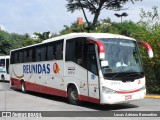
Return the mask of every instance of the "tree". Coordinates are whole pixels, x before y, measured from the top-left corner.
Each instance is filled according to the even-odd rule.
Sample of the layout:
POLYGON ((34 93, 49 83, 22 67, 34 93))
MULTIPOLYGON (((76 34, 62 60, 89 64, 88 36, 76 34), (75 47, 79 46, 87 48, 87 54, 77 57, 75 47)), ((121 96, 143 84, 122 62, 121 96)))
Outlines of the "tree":
POLYGON ((124 4, 128 2, 132 2, 134 4, 135 1, 143 1, 141 0, 67 0, 68 2, 66 6, 68 11, 73 13, 76 10, 82 10, 84 16, 86 21, 89 28, 94 28, 98 20, 98 18, 100 14, 100 13, 103 9, 110 10, 114 10, 118 11, 124 9, 123 6, 124 4), (88 18, 87 18, 85 10, 89 10, 89 11, 94 17, 93 16, 93 21, 91 22, 89 22, 88 18))
POLYGON ((141 9, 140 18, 141 18, 139 22, 139 24, 140 24, 146 27, 147 29, 152 30, 154 29, 155 31, 158 27, 159 29, 160 24, 159 20, 160 22, 160 18, 158 12, 158 7, 157 6, 153 6, 152 9, 152 11, 146 11, 143 9, 141 9))
POLYGON ((0 55, 5 55, 9 54, 9 50, 12 44, 11 43, 9 40, 10 40, 10 34, 4 31, 0 30, 0 55))
POLYGON ((48 32, 38 33, 40 32, 35 32, 34 35, 35 35, 40 39, 38 40, 43 40, 41 41, 52 38, 57 36, 57 34, 50 33, 49 30, 48 32))
POLYGON ((37 32, 33 33, 37 36, 38 36, 39 39, 44 40, 49 39, 49 36, 50 32, 49 31, 47 32, 39 33, 37 32))

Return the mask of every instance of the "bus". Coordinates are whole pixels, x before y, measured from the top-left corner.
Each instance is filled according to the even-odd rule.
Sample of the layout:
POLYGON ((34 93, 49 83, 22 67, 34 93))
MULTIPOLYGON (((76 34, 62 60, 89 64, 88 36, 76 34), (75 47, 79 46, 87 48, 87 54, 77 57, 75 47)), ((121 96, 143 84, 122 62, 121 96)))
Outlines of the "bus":
POLYGON ((0 56, 0 81, 7 81, 5 80, 9 81, 10 80, 9 71, 9 62, 10 56, 8 55, 6 56, 0 56))
POLYGON ((111 34, 107 33, 72 33, 45 40, 41 43, 13 50, 11 50, 10 55, 10 65, 11 87, 15 89, 19 89, 23 92, 30 91, 38 92, 52 95, 66 97, 71 104, 78 104, 84 101, 91 102, 99 104, 114 104, 127 102, 129 101, 143 99, 146 93, 145 81, 145 77, 142 65, 139 51, 138 46, 140 45, 146 47, 148 52, 149 57, 153 58, 153 52, 151 47, 148 43, 142 42, 137 42, 135 39, 120 35, 111 34))

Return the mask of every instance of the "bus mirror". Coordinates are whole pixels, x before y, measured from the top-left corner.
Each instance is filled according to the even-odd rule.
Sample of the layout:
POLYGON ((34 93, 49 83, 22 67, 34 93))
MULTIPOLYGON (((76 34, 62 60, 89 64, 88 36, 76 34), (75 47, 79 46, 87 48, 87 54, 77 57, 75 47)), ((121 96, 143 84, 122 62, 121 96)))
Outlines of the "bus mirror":
POLYGON ((99 58, 100 59, 102 60, 105 59, 105 52, 104 43, 100 41, 96 41, 97 47, 98 45, 99 58))
POLYGON ((146 48, 148 52, 148 56, 151 58, 153 58, 153 51, 150 45, 146 42, 138 42, 138 46, 139 45, 146 47, 146 48))

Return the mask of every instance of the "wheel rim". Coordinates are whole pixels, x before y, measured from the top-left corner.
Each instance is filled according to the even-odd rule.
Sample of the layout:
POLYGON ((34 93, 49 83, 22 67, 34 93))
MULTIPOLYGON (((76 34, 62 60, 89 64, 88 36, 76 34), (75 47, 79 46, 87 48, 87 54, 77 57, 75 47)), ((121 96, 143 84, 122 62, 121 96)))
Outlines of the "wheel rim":
POLYGON ((24 82, 22 82, 22 87, 21 88, 23 92, 25 91, 24 84, 24 82))
POLYGON ((73 100, 78 100, 78 95, 77 91, 73 90, 71 93, 71 96, 73 100))

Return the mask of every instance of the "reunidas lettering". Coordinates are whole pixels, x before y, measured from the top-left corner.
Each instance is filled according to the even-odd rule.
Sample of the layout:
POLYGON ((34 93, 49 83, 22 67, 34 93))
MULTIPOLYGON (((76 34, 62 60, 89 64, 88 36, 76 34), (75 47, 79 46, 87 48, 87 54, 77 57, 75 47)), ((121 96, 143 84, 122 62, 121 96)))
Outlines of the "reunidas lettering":
POLYGON ((50 74, 50 64, 36 64, 32 65, 23 65, 23 73, 26 74, 34 73, 35 74, 50 74))

